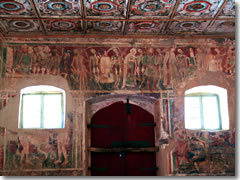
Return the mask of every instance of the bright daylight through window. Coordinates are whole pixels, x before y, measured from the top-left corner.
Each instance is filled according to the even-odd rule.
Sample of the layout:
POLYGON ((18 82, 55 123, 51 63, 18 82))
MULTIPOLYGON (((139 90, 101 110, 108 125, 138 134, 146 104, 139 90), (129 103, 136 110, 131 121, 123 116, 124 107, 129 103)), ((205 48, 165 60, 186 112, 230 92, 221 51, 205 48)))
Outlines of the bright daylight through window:
POLYGON ((20 95, 19 119, 19 123, 18 128, 36 129, 51 129, 64 128, 65 124, 65 91, 61 89, 51 86, 40 85, 36 86, 27 87, 21 90, 20 95))
POLYGON ((184 109, 185 127, 186 129, 217 130, 225 130, 229 129, 228 105, 227 100, 227 90, 216 86, 212 86, 201 86, 195 87, 186 91, 184 101, 184 109))

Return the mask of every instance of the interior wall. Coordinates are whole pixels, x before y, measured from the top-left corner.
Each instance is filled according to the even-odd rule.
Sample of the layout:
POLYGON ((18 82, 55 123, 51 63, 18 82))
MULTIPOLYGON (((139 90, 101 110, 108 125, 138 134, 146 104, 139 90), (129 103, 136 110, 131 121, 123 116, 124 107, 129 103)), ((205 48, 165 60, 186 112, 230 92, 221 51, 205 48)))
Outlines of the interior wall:
POLYGON ((87 175, 88 161, 88 118, 105 104, 112 103, 110 97, 122 99, 127 96, 134 102, 155 114, 154 118, 157 123, 155 130, 156 138, 156 146, 160 148, 157 157, 158 175, 234 175, 235 171, 235 106, 234 102, 235 60, 235 41, 228 39, 163 40, 155 39, 121 39, 117 41, 113 39, 37 39, 30 38, 22 39, 12 38, 3 40, 1 60, 0 97, 0 124, 1 128, 0 161, 1 174, 6 175, 87 175), (19 99, 20 89, 31 84, 44 84, 46 83, 65 89, 67 93, 67 116, 66 120, 69 126, 61 131, 53 130, 21 130, 17 128, 19 99), (192 86, 201 84, 213 84, 228 89, 230 120, 230 130, 216 132, 194 131, 186 131, 183 125, 183 91, 192 86), (67 151, 67 157, 61 156, 61 162, 56 162, 60 151, 67 151), (35 138, 43 132, 46 136, 42 139, 35 138), (25 161, 28 153, 30 161, 25 161), (145 98, 149 100, 147 104, 144 100, 140 101, 145 98), (26 137, 25 141, 21 141, 22 137, 26 137), (24 156, 22 162, 20 156, 24 156))

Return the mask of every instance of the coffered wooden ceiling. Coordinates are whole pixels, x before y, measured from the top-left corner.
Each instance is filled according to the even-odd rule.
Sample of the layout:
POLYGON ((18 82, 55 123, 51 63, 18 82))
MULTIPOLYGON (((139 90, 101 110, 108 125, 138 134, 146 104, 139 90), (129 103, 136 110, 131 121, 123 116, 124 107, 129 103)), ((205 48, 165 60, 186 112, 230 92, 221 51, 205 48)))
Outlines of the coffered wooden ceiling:
POLYGON ((33 35, 48 36, 89 36, 93 35, 101 37, 110 36, 120 37, 137 36, 141 37, 148 36, 157 37, 180 36, 190 35, 195 36, 230 36, 234 37, 235 31, 235 4, 234 0, 0 0, 0 28, 3 36, 29 36, 33 35))

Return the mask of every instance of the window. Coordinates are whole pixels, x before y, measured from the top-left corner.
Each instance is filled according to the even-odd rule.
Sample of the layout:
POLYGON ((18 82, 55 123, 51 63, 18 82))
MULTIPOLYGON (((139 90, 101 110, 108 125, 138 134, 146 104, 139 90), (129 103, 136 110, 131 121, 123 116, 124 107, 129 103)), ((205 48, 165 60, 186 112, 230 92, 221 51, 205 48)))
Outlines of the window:
POLYGON ((229 129, 228 104, 227 106, 227 92, 225 89, 215 86, 199 86, 186 91, 185 93, 184 106, 185 128, 188 129, 216 130, 229 129))
POLYGON ((39 86, 33 86, 22 89, 20 93, 19 123, 18 128, 42 129, 49 129, 64 128, 65 124, 65 94, 64 90, 51 86, 45 86, 41 85, 39 86))

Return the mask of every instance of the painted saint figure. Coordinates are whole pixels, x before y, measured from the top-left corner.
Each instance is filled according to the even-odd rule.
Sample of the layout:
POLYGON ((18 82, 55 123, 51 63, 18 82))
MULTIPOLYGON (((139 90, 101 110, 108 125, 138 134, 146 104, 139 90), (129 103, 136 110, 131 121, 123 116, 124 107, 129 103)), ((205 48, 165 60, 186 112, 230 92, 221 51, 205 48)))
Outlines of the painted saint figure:
POLYGON ((83 51, 82 49, 74 49, 74 53, 73 60, 71 64, 71 71, 78 76, 79 82, 80 80, 79 85, 79 89, 85 89, 87 86, 87 71, 86 67, 84 63, 83 51))
POLYGON ((177 60, 176 65, 178 69, 181 79, 184 79, 186 77, 187 73, 186 68, 187 70, 187 58, 182 49, 178 49, 177 52, 179 53, 176 57, 177 60))
POLYGON ((99 65, 100 69, 100 82, 103 83, 113 83, 114 81, 114 79, 112 71, 112 64, 111 59, 108 55, 108 52, 106 51, 104 51, 104 53, 100 59, 99 65))
MULTIPOLYGON (((130 61, 133 65, 134 64, 136 60, 136 56, 135 56, 137 51, 136 50, 135 48, 132 48, 129 53, 129 55, 128 53, 124 59, 123 64, 123 79, 122 88, 125 88, 127 82, 127 78, 129 65, 130 61)), ((130 66, 130 67, 134 67, 132 66, 134 65, 130 66)))

